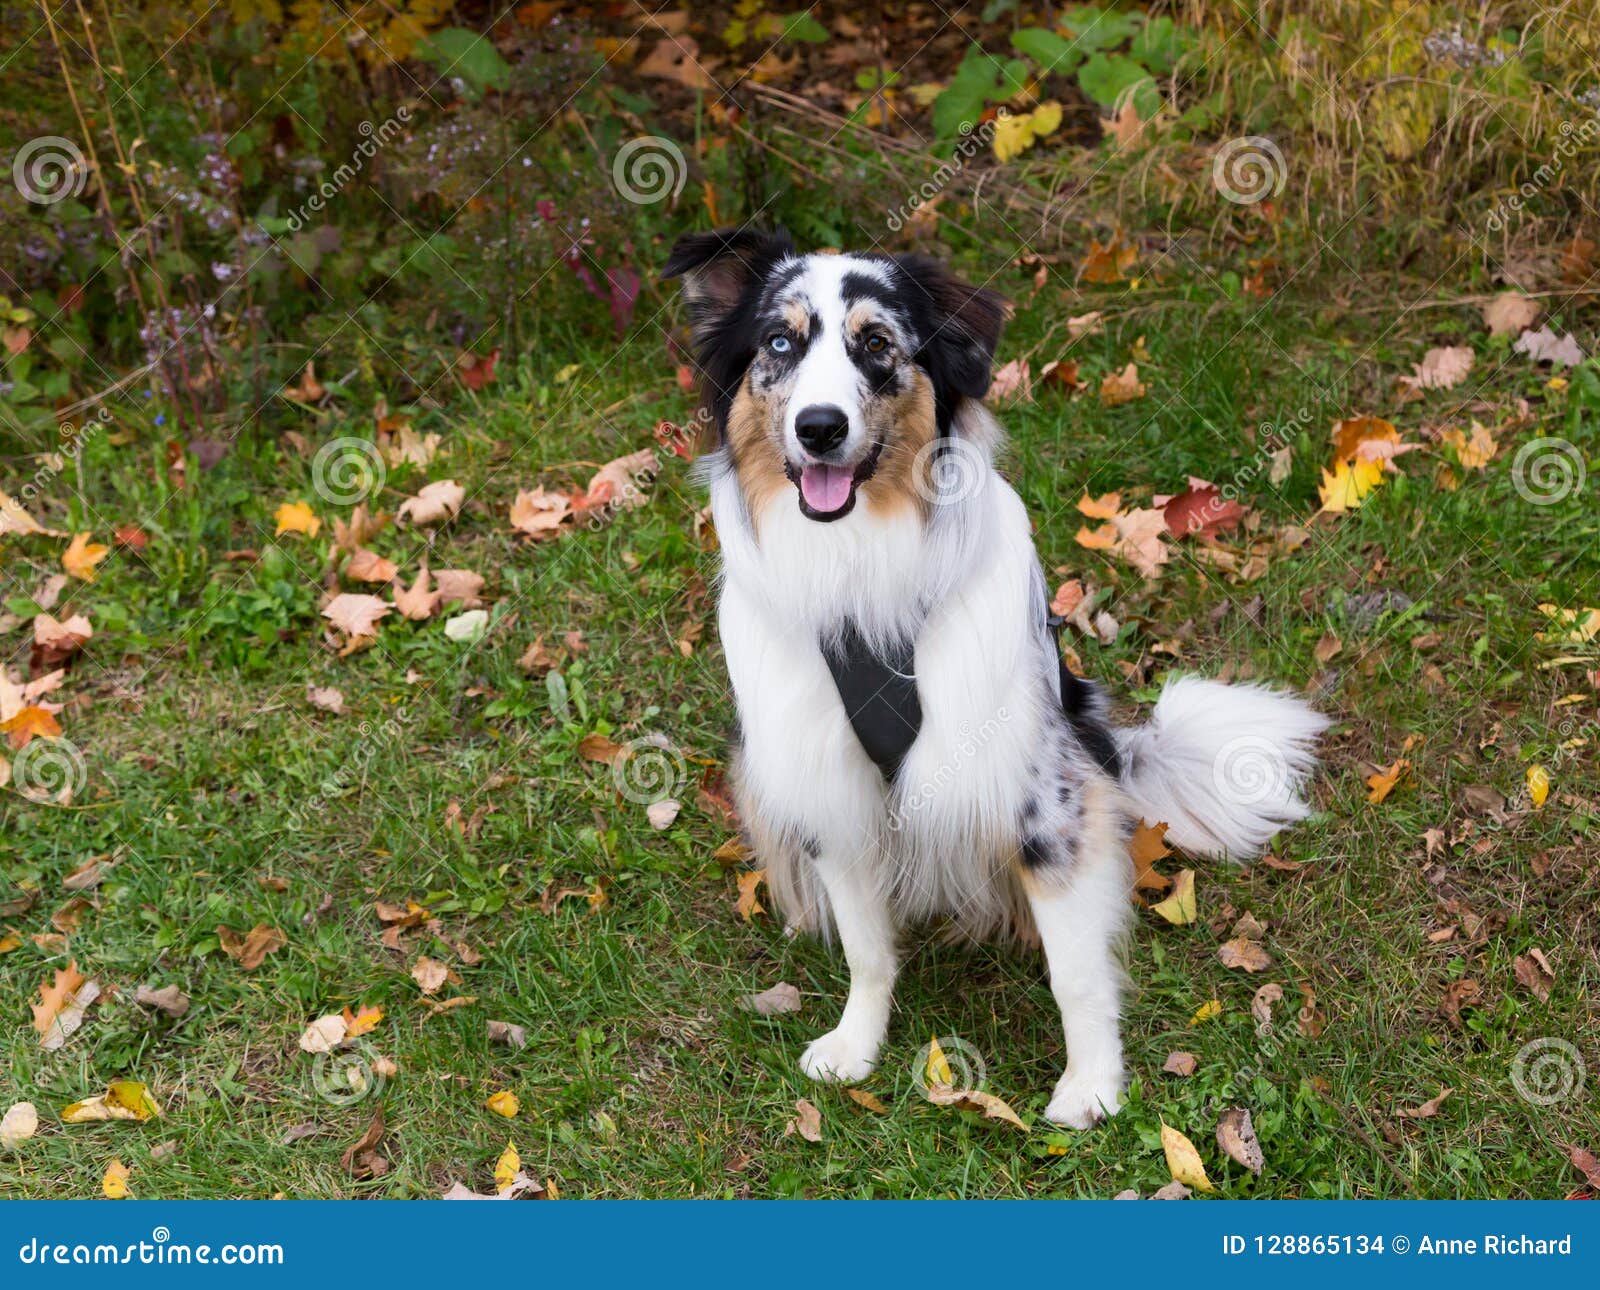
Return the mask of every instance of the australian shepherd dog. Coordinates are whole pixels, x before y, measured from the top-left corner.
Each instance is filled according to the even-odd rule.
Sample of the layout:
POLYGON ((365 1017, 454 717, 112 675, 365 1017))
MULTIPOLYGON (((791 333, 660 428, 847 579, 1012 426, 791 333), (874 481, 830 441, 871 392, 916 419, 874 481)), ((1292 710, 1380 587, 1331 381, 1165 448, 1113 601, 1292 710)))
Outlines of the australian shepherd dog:
POLYGON ((962 939, 1017 938, 1042 945, 1064 1026, 1068 1062, 1045 1112, 1053 1122, 1081 1129, 1118 1110, 1126 1081, 1118 1018, 1123 984, 1120 943, 1131 913, 1130 822, 1167 822, 1169 841, 1196 854, 1245 858, 1309 810, 1300 795, 1325 720, 1298 699, 1266 687, 1170 678, 1144 726, 1113 728, 1100 690, 1063 667, 1025 506, 992 465, 1002 430, 984 403, 1006 304, 923 255, 799 254, 786 235, 729 229, 681 238, 664 273, 682 280, 713 438, 704 461, 723 562, 718 625, 738 709, 735 801, 774 900, 791 929, 838 937, 850 975, 841 1021, 804 1049, 800 1068, 815 1080, 860 1081, 874 1069, 888 1029, 901 928, 935 922, 962 939))

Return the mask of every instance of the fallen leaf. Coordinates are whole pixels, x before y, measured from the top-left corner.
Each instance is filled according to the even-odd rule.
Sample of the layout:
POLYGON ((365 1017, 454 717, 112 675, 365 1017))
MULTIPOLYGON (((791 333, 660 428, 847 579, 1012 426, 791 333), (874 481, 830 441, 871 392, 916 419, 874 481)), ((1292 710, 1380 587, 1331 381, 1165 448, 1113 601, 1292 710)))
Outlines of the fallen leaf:
POLYGON ((1382 804, 1412 767, 1410 760, 1405 758, 1399 758, 1385 770, 1376 772, 1366 777, 1365 782, 1369 788, 1368 801, 1372 804, 1382 804))
POLYGON ((346 1039, 349 1024, 341 1014, 330 1014, 317 1019, 311 1023, 299 1037, 298 1046, 304 1053, 321 1054, 333 1051, 346 1039))
POLYGON ((509 1090, 500 1090, 491 1095, 484 1104, 486 1108, 506 1118, 513 1118, 517 1116, 520 1110, 520 1102, 516 1095, 509 1090))
POLYGON ((483 638, 488 625, 488 614, 486 610, 478 609, 464 612, 449 618, 444 625, 444 633, 448 639, 465 644, 474 644, 483 638))
POLYGON ((1174 880, 1172 895, 1151 907, 1154 912, 1170 923, 1176 925, 1186 925, 1194 923, 1198 917, 1194 881, 1194 870, 1184 869, 1179 872, 1174 880))
POLYGON ((1525 331, 1513 345, 1514 351, 1527 356, 1537 363, 1550 363, 1556 366, 1575 367, 1584 361, 1584 353, 1571 332, 1561 338, 1547 325, 1537 331, 1525 331))
POLYGON ((187 1013, 191 1005, 190 999, 175 985, 170 985, 157 989, 152 989, 146 986, 140 986, 135 995, 135 1002, 140 1005, 155 1008, 173 1018, 181 1018, 187 1013))
POLYGON ((332 598, 320 613, 353 642, 376 639, 377 622, 391 611, 391 606, 376 596, 362 593, 340 593, 332 598))
POLYGON ((1395 1113, 1398 1117, 1414 1119, 1427 1119, 1435 1117, 1444 1101, 1454 1092, 1453 1088, 1442 1087, 1438 1095, 1419 1106, 1414 1108, 1397 1108, 1395 1113))
POLYGON ((341 1014, 346 1026, 345 1038, 356 1038, 372 1032, 384 1017, 384 1009, 380 1006, 361 1006, 353 1015, 347 1006, 341 1014))
POLYGON ((493 1043, 500 1043, 516 1049, 526 1048, 528 1042, 525 1028, 517 1024, 501 1021, 489 1020, 487 1024, 488 1039, 493 1043))
POLYGON ((1031 371, 1027 359, 1014 359, 995 370, 987 396, 997 402, 1012 400, 1023 402, 1033 402, 1031 371))
POLYGON ((1272 1019, 1272 1006, 1282 1000, 1284 992, 1282 986, 1276 983, 1271 982, 1262 984, 1256 991, 1251 1002, 1251 1014, 1259 1026, 1270 1026, 1272 1019))
POLYGON ((341 1167, 347 1172, 355 1174, 377 1175, 388 1171, 387 1161, 376 1155, 376 1149, 383 1139, 385 1131, 384 1109, 381 1100, 376 1105, 367 1128, 356 1142, 347 1147, 341 1156, 341 1167), (382 1168, 373 1167, 382 1161, 382 1168))
POLYGON ((1563 1144, 1573 1167, 1583 1174, 1589 1186, 1600 1192, 1600 1160, 1593 1152, 1576 1145, 1563 1144))
POLYGON ((736 904, 736 911, 745 922, 750 922, 758 914, 765 912, 757 897, 758 888, 766 881, 766 868, 747 870, 739 874, 737 879, 738 897, 736 904))
POLYGON ((520 1172, 516 1172, 505 1186, 493 1194, 482 1194, 474 1193, 462 1183, 456 1182, 440 1199, 449 1201, 480 1200, 492 1201, 518 1199, 525 1195, 546 1194, 546 1186, 520 1172))
POLYGON ((1104 244, 1095 239, 1091 239, 1090 245, 1080 266, 1079 274, 1083 281, 1095 284, 1108 285, 1123 281, 1127 270, 1132 267, 1137 258, 1137 246, 1124 240, 1122 231, 1118 228, 1104 244))
POLYGON ((785 1136, 796 1134, 807 1141, 814 1142, 822 1141, 820 1111, 808 1099, 799 1099, 794 1104, 797 1113, 788 1123, 785 1129, 785 1136))
POLYGON ((259 967, 266 957, 286 944, 286 936, 279 930, 264 924, 258 924, 243 935, 225 926, 220 926, 216 929, 220 945, 224 953, 237 961, 243 970, 252 971, 259 967))
POLYGON ((452 478, 428 483, 414 496, 403 502, 397 510, 396 521, 409 520, 419 526, 430 526, 453 519, 458 514, 465 499, 465 489, 452 478))
POLYGON ((128 1183, 130 1169, 119 1159, 113 1159, 107 1167, 102 1180, 102 1192, 106 1199, 117 1200, 125 1199, 129 1196, 128 1183))
POLYGON ((1173 854, 1164 839, 1169 826, 1164 822, 1149 826, 1141 819, 1132 836, 1130 843, 1130 852, 1135 868, 1134 885, 1136 889, 1163 892, 1172 886, 1172 879, 1154 869, 1154 863, 1173 854))
POLYGON ((324 687, 308 684, 306 693, 307 701, 314 707, 338 715, 344 715, 344 697, 341 691, 333 687, 324 687))
POLYGON ((1102 334, 1104 330, 1104 311, 1096 310, 1080 316, 1071 316, 1067 320, 1069 340, 1076 341, 1086 336, 1102 334))
POLYGON ((464 610, 471 611, 479 608, 484 603, 480 597, 485 585, 485 577, 473 571, 462 569, 441 569, 434 575, 437 600, 440 605, 457 604, 464 610))
POLYGON ((1414 365, 1411 376, 1401 379, 1421 390, 1447 390, 1461 383, 1471 371, 1475 360, 1474 350, 1466 346, 1429 348, 1421 363, 1414 365))
POLYGON ((33 653, 31 665, 35 668, 53 668, 78 652, 93 635, 92 625, 84 614, 74 614, 63 623, 47 612, 42 612, 33 619, 33 653))
POLYGON ((681 804, 676 798, 666 798, 649 804, 646 811, 648 821, 652 828, 659 831, 668 828, 676 820, 681 809, 681 804))
POLYGON ((33 1015, 33 1027, 40 1034, 39 1046, 48 1051, 60 1049, 71 1035, 81 1026, 88 1007, 99 997, 100 989, 97 982, 84 976, 77 968, 74 959, 66 968, 56 968, 53 980, 38 986, 39 1003, 30 1004, 33 1015))
POLYGON ((1102 405, 1107 408, 1113 408, 1141 398, 1147 393, 1147 386, 1139 380, 1136 363, 1130 362, 1119 372, 1108 373, 1102 380, 1099 391, 1102 405))
POLYGON ((445 964, 428 957, 424 956, 418 958, 411 968, 410 975, 424 995, 433 995, 449 980, 450 970, 445 964))
POLYGON ((930 1083, 924 1091, 928 1100, 937 1105, 978 1112, 985 1118, 1009 1123, 1027 1133, 1028 1127, 1008 1104, 997 1096, 975 1089, 960 1089, 951 1087, 949 1083, 930 1083))
POLYGON ((554 536, 566 520, 573 514, 571 498, 567 495, 537 487, 531 490, 520 490, 510 508, 509 519, 513 529, 529 537, 542 538, 554 536))
POLYGON ((1536 322, 1543 310, 1539 303, 1514 291, 1505 291, 1483 306, 1482 316, 1491 335, 1518 335, 1536 322))
POLYGON ((25 535, 64 536, 64 534, 43 527, 31 516, 21 504, 4 492, 0 490, 0 536, 11 534, 25 535))
POLYGON ((98 855, 84 862, 63 878, 62 885, 65 890, 76 892, 91 890, 99 886, 117 865, 110 855, 98 855))
POLYGON ((1497 454, 1498 446, 1494 431, 1478 422, 1473 420, 1470 438, 1458 428, 1452 426, 1441 433, 1440 440, 1454 449, 1459 466, 1471 470, 1484 470, 1497 454))
POLYGON ((274 515, 276 527, 275 536, 279 536, 289 533, 300 533, 314 539, 321 529, 321 521, 313 512, 309 503, 297 502, 280 504, 274 515))
POLYGON ((587 760, 609 765, 615 764, 620 758, 625 759, 629 750, 624 746, 599 733, 591 733, 580 740, 578 747, 579 756, 587 760))
POLYGON ((55 738, 61 736, 62 730, 53 713, 42 706, 31 705, 22 708, 7 720, 0 722, 0 731, 7 733, 10 746, 14 751, 26 747, 34 737, 55 738))
POLYGON ((1249 1109, 1233 1108, 1223 1112, 1217 1125, 1216 1138, 1219 1149, 1231 1159, 1259 1177, 1264 1168, 1264 1155, 1253 1126, 1249 1109))
POLYGON ((364 548, 358 548, 351 556, 345 567, 345 574, 353 580, 376 583, 390 583, 398 576, 398 568, 393 561, 364 548))
POLYGON ((494 1178, 497 1189, 503 1190, 511 1186, 520 1170, 521 1164, 520 1156, 513 1142, 508 1140, 507 1146, 498 1159, 495 1167, 494 1178))
POLYGON ((1530 801, 1536 811, 1544 808, 1551 789, 1551 777, 1547 768, 1537 764, 1528 767, 1526 773, 1526 783, 1530 801))
POLYGON ((1264 948, 1258 942, 1237 936, 1219 947, 1218 958, 1224 967, 1252 972, 1262 971, 1271 966, 1272 960, 1264 948))
POLYGON ((1440 1015, 1454 1028, 1462 1029, 1461 1011, 1465 1007, 1475 1005, 1481 997, 1482 992, 1480 984, 1475 979, 1465 978, 1451 982, 1446 986, 1439 1008, 1440 1015))
POLYGON ((132 1081, 120 1081, 111 1083, 104 1094, 70 1104, 60 1112, 63 1122, 71 1124, 117 1120, 145 1122, 160 1115, 162 1111, 143 1083, 132 1081))
POLYGON ((1197 1025, 1216 1019, 1222 1014, 1223 1006, 1218 998, 1213 998, 1200 1006, 1190 1018, 1190 1026, 1197 1025))
POLYGON ((1160 1136, 1169 1170, 1173 1180, 1189 1187, 1208 1192, 1214 1189, 1207 1175, 1202 1161, 1191 1140, 1181 1132, 1161 1121, 1160 1136))
POLYGON ((1322 512, 1338 514, 1358 508, 1370 493, 1383 482, 1384 475, 1383 466, 1377 461, 1360 461, 1353 463, 1340 460, 1331 471, 1324 469, 1319 490, 1322 512))
POLYGON ((762 1016, 772 1016, 798 1012, 802 1005, 800 991, 794 986, 785 982, 781 982, 765 991, 744 996, 740 1000, 741 1006, 762 1016))
POLYGON ((847 1086, 841 1090, 846 1097, 866 1109, 876 1114, 883 1115, 890 1115, 890 1108, 875 1095, 865 1090, 847 1086))
POLYGON ((1224 496, 1220 489, 1207 481, 1190 477, 1187 488, 1165 501, 1161 508, 1168 531, 1174 538, 1193 537, 1212 538, 1238 527, 1246 515, 1246 508, 1236 500, 1224 496))
POLYGON ((109 555, 111 549, 103 544, 91 543, 89 532, 81 532, 74 535, 68 547, 62 554, 61 561, 63 567, 69 575, 83 581, 93 581, 95 577, 95 567, 109 555))
POLYGON ((1534 946, 1526 955, 1517 956, 1512 963, 1515 979, 1531 992, 1542 1004, 1547 1002, 1556 979, 1554 971, 1542 950, 1534 946))
POLYGON ((284 386, 282 392, 285 397, 296 402, 311 403, 320 401, 326 394, 325 388, 316 377, 314 369, 314 361, 308 361, 297 384, 284 386))
POLYGON ((1302 983, 1298 986, 1302 994, 1302 1005, 1297 1014, 1297 1028, 1302 1035, 1309 1038, 1319 1038, 1325 1029, 1327 1022, 1326 1016, 1317 1006, 1317 997, 1310 984, 1302 983))
POLYGON ((35 1135, 38 1125, 38 1116, 34 1104, 25 1101, 11 1105, 0 1120, 0 1148, 13 1149, 22 1141, 35 1135))
POLYGON ((486 355, 481 357, 469 352, 464 352, 458 356, 456 371, 462 382, 470 390, 479 391, 495 379, 496 364, 501 352, 497 346, 486 355))
POLYGON ((1192 1076, 1196 1071, 1198 1063, 1194 1054, 1180 1050, 1176 1050, 1169 1053, 1162 1068, 1163 1072, 1186 1078, 1192 1076))

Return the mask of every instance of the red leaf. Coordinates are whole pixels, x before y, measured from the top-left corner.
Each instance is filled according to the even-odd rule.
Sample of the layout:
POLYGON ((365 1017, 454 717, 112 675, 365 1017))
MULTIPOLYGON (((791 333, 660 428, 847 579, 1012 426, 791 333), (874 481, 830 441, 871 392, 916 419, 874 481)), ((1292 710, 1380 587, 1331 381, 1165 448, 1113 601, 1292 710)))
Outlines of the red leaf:
POLYGON ((1166 501, 1163 511, 1168 530, 1175 539, 1190 536, 1213 537, 1237 527, 1246 514, 1246 508, 1235 500, 1224 497, 1216 486, 1205 481, 1191 478, 1189 487, 1166 501))
POLYGON ((481 358, 469 353, 463 353, 458 362, 458 373, 463 383, 471 390, 478 391, 495 379, 495 366, 501 350, 497 347, 481 358))

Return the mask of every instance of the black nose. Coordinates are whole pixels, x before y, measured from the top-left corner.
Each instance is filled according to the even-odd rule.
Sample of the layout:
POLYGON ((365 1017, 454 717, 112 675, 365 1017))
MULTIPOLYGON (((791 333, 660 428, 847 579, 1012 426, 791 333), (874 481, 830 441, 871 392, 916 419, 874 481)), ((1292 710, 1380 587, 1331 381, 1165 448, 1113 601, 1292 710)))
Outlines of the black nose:
POLYGON ((849 428, 848 418, 843 410, 833 405, 822 404, 806 406, 796 416, 796 434, 801 444, 809 451, 820 456, 837 447, 847 436, 849 428))

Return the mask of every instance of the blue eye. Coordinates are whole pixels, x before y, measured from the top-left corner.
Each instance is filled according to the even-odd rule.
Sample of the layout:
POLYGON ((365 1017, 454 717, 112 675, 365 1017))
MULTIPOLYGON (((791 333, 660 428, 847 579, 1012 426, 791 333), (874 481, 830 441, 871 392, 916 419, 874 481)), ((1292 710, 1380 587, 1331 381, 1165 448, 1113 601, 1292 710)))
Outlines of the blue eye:
POLYGON ((781 354, 789 352, 792 346, 789 338, 782 334, 777 334, 769 338, 768 344, 772 352, 781 354))

